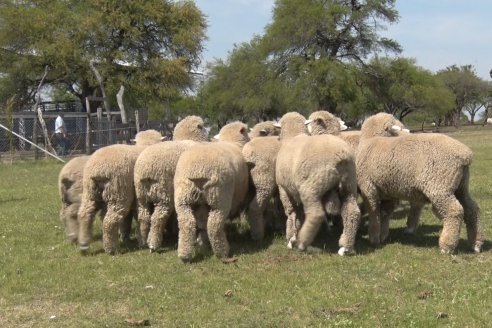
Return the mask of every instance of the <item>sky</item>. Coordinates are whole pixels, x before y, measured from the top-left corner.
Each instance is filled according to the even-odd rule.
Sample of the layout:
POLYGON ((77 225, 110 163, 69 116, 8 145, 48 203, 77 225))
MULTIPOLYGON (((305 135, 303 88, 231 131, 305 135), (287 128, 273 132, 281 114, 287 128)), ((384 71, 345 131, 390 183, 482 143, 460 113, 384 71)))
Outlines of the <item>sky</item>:
MULTIPOLYGON (((492 0, 396 0, 396 8, 401 16, 398 23, 387 26, 387 30, 380 33, 399 42, 403 49, 402 56, 415 58, 418 65, 435 72, 453 64, 460 65, 473 65, 478 76, 486 80, 491 81, 489 72, 492 68, 492 0)), ((263 34, 265 28, 271 21, 274 0, 195 0, 197 5, 207 17, 208 26, 207 33, 209 40, 205 43, 206 50, 203 54, 204 61, 211 61, 219 58, 225 60, 235 44, 250 41, 255 34, 259 35, 263 34)))

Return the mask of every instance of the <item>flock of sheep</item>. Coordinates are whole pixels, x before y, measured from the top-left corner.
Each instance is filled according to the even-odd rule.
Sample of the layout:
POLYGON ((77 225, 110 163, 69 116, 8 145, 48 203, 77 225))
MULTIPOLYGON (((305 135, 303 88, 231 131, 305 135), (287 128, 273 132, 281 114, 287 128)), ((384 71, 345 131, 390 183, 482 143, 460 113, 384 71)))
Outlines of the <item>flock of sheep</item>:
POLYGON ((246 212, 252 240, 263 240, 269 219, 266 211, 276 197, 280 198, 287 219, 285 223, 287 246, 305 250, 312 242, 326 218, 340 218, 343 229, 339 242, 339 255, 353 254, 356 234, 360 223, 361 212, 357 203, 358 193, 362 196, 369 219, 368 233, 370 244, 379 245, 388 238, 389 221, 396 206, 401 199, 411 203, 406 232, 414 233, 418 227, 420 214, 425 203, 430 203, 436 215, 443 220, 443 228, 438 241, 442 253, 452 253, 458 244, 461 222, 465 222, 469 246, 474 252, 480 252, 484 239, 478 207, 468 191, 472 152, 467 146, 443 134, 412 134, 391 114, 379 113, 366 119, 360 131, 345 131, 345 123, 326 111, 311 113, 308 119, 296 112, 287 113, 277 122, 261 122, 249 131, 247 125, 237 122, 226 124, 211 143, 203 120, 197 116, 188 116, 176 125, 172 141, 165 141, 157 131, 151 130, 138 133, 134 145, 114 145, 101 148, 91 155, 74 158, 64 166, 59 175, 59 189, 63 205, 60 214, 68 239, 78 243, 82 251, 87 250, 91 241, 94 217, 99 210, 103 219, 103 249, 111 255, 117 251, 119 242, 129 239, 133 217, 138 219, 138 244, 155 252, 161 245, 167 228, 178 233, 178 256, 184 263, 192 260, 194 247, 209 245, 218 257, 228 257, 230 251, 225 229, 228 220, 246 212), (175 213, 178 227, 169 227, 175 213))

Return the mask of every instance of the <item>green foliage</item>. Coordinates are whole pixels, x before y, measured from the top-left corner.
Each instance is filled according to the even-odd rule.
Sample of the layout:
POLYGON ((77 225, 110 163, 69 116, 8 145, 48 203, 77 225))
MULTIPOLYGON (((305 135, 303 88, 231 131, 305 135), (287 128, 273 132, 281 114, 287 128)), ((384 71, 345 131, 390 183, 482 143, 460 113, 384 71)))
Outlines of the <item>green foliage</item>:
POLYGON ((454 100, 453 94, 448 90, 441 80, 437 78, 430 72, 416 65, 414 59, 404 58, 383 58, 375 57, 370 63, 367 69, 366 77, 368 86, 374 94, 374 100, 378 105, 375 107, 392 114, 403 120, 409 114, 415 113, 423 119, 427 119, 438 122, 441 117, 452 109, 454 100))
POLYGON ((82 100, 88 95, 100 95, 99 87, 89 67, 89 62, 94 61, 103 78, 106 92, 113 101, 121 85, 126 87, 125 99, 131 105, 145 106, 150 102, 174 96, 191 86, 192 80, 189 72, 197 67, 205 35, 205 18, 192 1, 170 1, 166 0, 128 1, 89 0, 85 1, 2 1, 0 13, 0 66, 2 70, 2 96, 17 92, 24 103, 34 99, 33 88, 39 81, 46 65, 50 68, 46 83, 67 90, 82 100))
MULTIPOLYGON (((491 242, 487 240, 483 254, 471 254, 466 251, 466 233, 463 228, 456 256, 441 255, 438 246, 438 236, 442 223, 434 216, 429 206, 423 211, 422 224, 414 237, 403 234, 408 207, 401 205, 390 225, 389 242, 376 250, 368 245, 367 228, 360 227, 356 244, 357 256, 339 257, 336 253, 339 234, 322 229, 313 247, 306 253, 288 250, 284 236, 270 236, 262 243, 252 242, 247 234, 237 232, 238 222, 228 226, 228 235, 237 263, 224 264, 205 250, 200 260, 189 265, 182 264, 177 257, 176 239, 167 239, 163 248, 156 253, 138 249, 135 239, 122 246, 120 254, 112 257, 102 253, 101 222, 96 220, 94 226, 94 240, 89 255, 82 257, 77 247, 66 242, 58 216, 60 202, 56 184, 61 163, 48 160, 0 166, 0 227, 0 327, 131 327, 130 322, 148 320, 152 327, 452 327, 485 327, 489 326, 492 278, 489 273, 492 263, 491 242)), ((492 130, 488 127, 459 130, 450 135, 469 145, 474 152, 471 176, 471 192, 480 206, 486 236, 492 236, 492 226, 487 217, 492 210, 492 190, 490 186, 490 154, 492 150, 492 130)))
POLYGON ((438 72, 437 75, 455 96, 455 101, 454 108, 448 112, 445 118, 445 123, 448 125, 459 125, 459 119, 464 110, 468 112, 472 118, 472 121, 480 108, 486 105, 490 96, 492 88, 490 84, 478 77, 472 65, 468 65, 460 66, 452 65, 438 72))

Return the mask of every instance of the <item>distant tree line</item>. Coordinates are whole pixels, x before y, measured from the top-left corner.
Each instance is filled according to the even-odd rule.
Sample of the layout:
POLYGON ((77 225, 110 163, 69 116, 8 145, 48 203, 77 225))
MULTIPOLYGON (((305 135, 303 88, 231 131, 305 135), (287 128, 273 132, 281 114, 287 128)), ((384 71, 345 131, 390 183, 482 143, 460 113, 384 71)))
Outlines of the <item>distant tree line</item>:
POLYGON ((261 35, 256 35, 248 42, 235 45, 226 59, 209 62, 203 74, 197 74, 206 34, 206 19, 193 1, 152 0, 146 1, 75 0, 59 1, 10 1, 0 2, 0 107, 8 102, 18 109, 24 104, 33 103, 37 96, 37 87, 46 70, 45 84, 50 87, 44 89, 52 100, 79 99, 85 107, 86 96, 101 96, 103 92, 90 65, 100 72, 110 105, 116 106, 116 95, 121 86, 125 87, 125 108, 148 108, 153 119, 162 118, 170 106, 172 116, 199 114, 220 126, 233 119, 252 122, 276 118, 288 111, 297 111, 305 114, 321 109, 330 111, 353 125, 360 124, 367 115, 381 111, 392 113, 402 120, 434 123, 438 125, 459 125, 465 111, 473 124, 479 112, 486 116, 492 103, 492 84, 478 77, 472 65, 446 67, 435 73, 418 66, 414 59, 400 56, 402 50, 397 41, 383 37, 382 32, 388 24, 395 24, 400 19, 393 0, 275 0, 272 20, 261 35))

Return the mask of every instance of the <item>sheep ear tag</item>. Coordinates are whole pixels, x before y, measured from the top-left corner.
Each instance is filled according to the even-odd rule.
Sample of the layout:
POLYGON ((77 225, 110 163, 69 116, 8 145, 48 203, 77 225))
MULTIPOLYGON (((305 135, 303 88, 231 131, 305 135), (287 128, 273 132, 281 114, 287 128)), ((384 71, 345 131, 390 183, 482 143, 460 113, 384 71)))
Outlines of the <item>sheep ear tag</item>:
POLYGON ((340 130, 343 131, 348 129, 348 128, 345 124, 345 122, 340 120, 339 122, 340 124, 340 130))
POLYGON ((275 122, 277 123, 274 123, 274 127, 279 128, 281 128, 281 124, 279 122, 275 122))
POLYGON ((219 140, 220 136, 220 134, 218 134, 214 136, 213 139, 219 140))
POLYGON ((305 120, 304 124, 306 125, 310 124, 313 120, 311 119, 307 120, 305 120))

